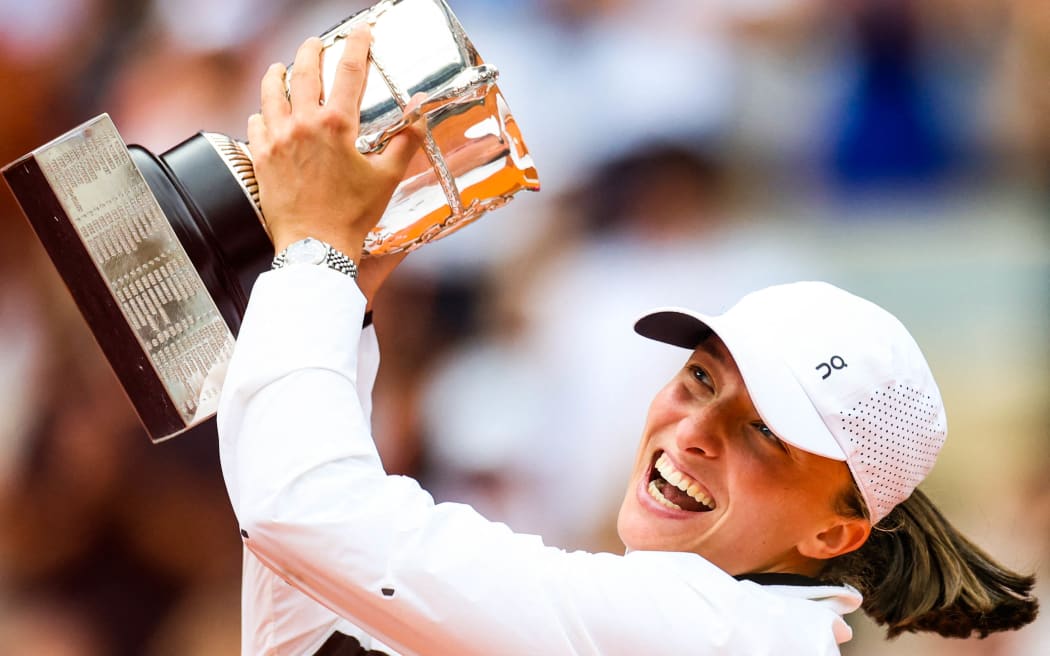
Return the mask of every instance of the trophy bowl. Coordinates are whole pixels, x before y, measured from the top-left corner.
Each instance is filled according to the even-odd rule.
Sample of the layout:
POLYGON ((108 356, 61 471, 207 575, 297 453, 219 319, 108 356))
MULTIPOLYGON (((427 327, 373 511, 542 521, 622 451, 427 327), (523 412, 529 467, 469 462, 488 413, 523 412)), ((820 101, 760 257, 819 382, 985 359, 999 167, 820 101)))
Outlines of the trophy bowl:
MULTIPOLYGON (((3 175, 121 382, 152 441, 159 442, 189 430, 213 417, 224 375, 254 280, 270 266, 274 251, 265 230, 249 145, 222 134, 200 132, 158 156, 139 146, 126 145, 108 114, 101 114, 2 168, 3 175)), ((380 221, 364 242, 364 257, 411 250, 449 234, 508 202, 520 190, 539 190, 537 174, 518 127, 496 83, 497 70, 484 62, 444 0, 383 0, 322 33, 322 87, 329 90, 348 34, 356 25, 369 24, 373 33, 368 80, 362 99, 359 152, 380 151, 395 134, 423 114, 428 121, 422 150, 416 155, 380 221), (424 101, 406 116, 405 106, 420 93, 424 101)))

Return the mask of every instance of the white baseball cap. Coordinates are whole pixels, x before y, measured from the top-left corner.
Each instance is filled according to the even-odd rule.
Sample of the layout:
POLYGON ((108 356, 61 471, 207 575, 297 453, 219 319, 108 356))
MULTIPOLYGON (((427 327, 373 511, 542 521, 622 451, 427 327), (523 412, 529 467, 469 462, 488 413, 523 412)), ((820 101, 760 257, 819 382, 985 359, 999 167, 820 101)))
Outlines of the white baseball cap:
POLYGON ((800 282, 770 287, 749 294, 722 315, 709 316, 681 308, 662 308, 651 311, 637 321, 634 329, 642 336, 692 350, 712 331, 723 341, 736 363, 760 418, 779 438, 799 449, 847 463, 875 524, 909 496, 930 471, 947 434, 946 416, 940 393, 923 354, 909 332, 893 315, 875 304, 824 282, 800 282))

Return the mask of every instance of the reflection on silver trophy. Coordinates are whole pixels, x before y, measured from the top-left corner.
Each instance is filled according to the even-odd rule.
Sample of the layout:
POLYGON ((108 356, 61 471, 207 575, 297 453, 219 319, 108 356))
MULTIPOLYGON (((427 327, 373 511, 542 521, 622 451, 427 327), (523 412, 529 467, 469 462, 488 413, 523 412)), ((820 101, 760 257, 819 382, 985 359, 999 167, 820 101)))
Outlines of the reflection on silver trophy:
MULTIPOLYGON (((161 442, 213 417, 225 370, 254 279, 269 266, 273 250, 265 232, 248 146, 226 136, 202 132, 158 156, 138 146, 127 146, 105 113, 4 167, 3 174, 123 385, 152 440, 161 442)), ((483 62, 444 0, 384 0, 323 33, 323 87, 329 90, 348 32, 357 24, 370 23, 373 34, 368 82, 362 101, 360 152, 377 151, 421 113, 427 116, 428 127, 422 151, 415 157, 380 222, 364 243, 365 256, 410 250, 452 232, 505 203, 518 191, 539 189, 537 174, 518 128, 496 84, 496 69, 483 62), (417 93, 426 96, 418 111, 406 117, 404 108, 417 93)))

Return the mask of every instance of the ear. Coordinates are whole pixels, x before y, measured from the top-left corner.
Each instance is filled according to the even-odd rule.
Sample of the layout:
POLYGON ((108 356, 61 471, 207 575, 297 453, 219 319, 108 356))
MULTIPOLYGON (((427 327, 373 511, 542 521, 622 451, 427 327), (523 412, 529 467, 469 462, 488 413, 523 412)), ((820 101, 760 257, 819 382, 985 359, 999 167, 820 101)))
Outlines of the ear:
POLYGON ((836 523, 797 545, 799 552, 803 555, 810 558, 824 560, 836 557, 859 549, 867 540, 872 528, 869 520, 858 518, 848 518, 839 517, 836 523))

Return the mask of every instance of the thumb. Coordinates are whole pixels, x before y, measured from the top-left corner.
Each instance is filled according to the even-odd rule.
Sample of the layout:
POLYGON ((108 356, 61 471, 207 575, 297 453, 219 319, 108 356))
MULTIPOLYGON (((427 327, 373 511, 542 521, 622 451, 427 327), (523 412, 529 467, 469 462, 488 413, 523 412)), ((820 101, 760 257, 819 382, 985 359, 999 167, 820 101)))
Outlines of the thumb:
POLYGON ((423 143, 426 132, 426 120, 424 116, 402 130, 391 139, 382 153, 375 156, 377 165, 389 173, 398 180, 402 179, 412 159, 420 149, 423 143))

